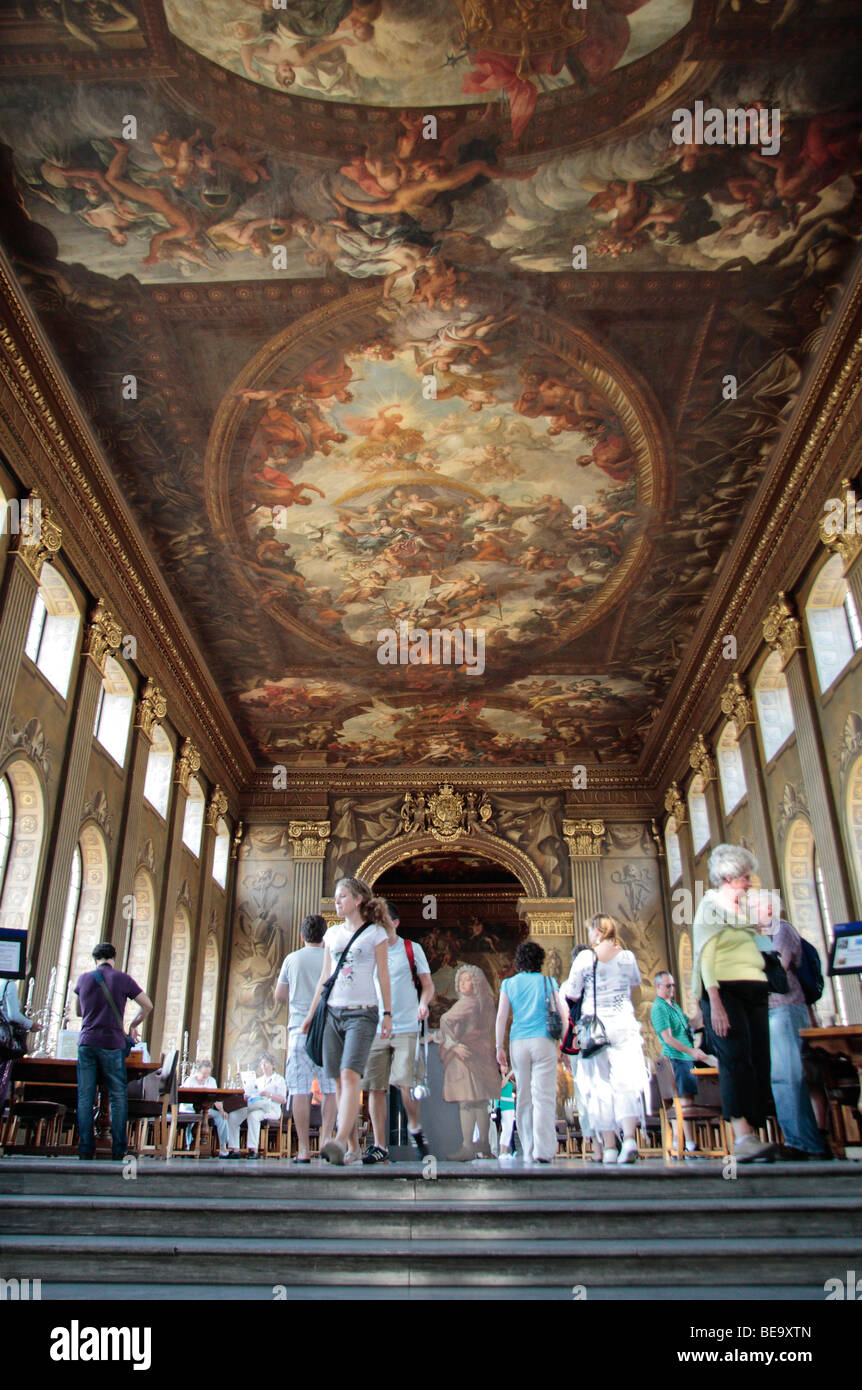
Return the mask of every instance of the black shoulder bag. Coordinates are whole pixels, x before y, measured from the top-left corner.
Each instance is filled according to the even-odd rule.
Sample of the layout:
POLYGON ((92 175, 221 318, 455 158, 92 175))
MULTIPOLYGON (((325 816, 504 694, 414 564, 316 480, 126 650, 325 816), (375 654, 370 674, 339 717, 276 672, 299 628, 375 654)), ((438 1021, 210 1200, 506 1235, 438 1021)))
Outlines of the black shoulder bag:
POLYGON ((315 1065, 323 1065, 323 1039, 328 1002, 342 965, 348 953, 357 939, 372 923, 368 922, 362 925, 353 935, 345 948, 341 953, 337 964, 332 974, 322 987, 321 996, 310 1023, 306 1036, 306 1054, 315 1065))
POLYGON ((97 968, 93 973, 108 999, 124 1037, 124 1056, 128 1057, 132 1049, 137 1045, 135 1040, 131 1035, 124 1032, 122 1015, 120 1013, 115 1000, 108 987, 103 975, 97 968))
POLYGON ((576 1030, 579 1046, 579 1054, 581 1058, 588 1059, 610 1045, 604 1026, 597 1015, 597 1003, 596 976, 598 957, 595 955, 592 975, 593 995, 593 1015, 581 1014, 576 1030))

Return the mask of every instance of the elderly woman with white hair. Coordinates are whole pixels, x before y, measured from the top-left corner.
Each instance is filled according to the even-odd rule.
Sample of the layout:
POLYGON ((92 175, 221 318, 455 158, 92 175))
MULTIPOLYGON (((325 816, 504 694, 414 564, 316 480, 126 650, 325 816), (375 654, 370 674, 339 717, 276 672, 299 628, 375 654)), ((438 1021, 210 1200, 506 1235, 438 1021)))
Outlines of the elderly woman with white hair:
POLYGON ((756 858, 743 846, 720 844, 713 851, 707 864, 711 886, 698 906, 693 923, 693 994, 700 999, 705 1025, 706 1049, 718 1058, 723 1115, 733 1127, 735 1156, 739 1162, 773 1161, 776 1148, 761 1141, 756 1132, 764 1124, 771 1104, 768 1004, 769 991, 762 952, 758 943, 758 922, 747 906, 746 896, 757 868, 756 858))

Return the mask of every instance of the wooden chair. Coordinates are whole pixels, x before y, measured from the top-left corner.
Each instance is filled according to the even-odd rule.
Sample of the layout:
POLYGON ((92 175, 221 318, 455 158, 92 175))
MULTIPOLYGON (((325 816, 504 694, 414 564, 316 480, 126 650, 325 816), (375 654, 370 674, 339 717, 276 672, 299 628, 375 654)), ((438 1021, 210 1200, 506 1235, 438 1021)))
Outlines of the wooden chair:
POLYGON ((273 1157, 281 1159, 289 1149, 285 1144, 285 1136, 284 1117, 283 1113, 276 1119, 265 1119, 261 1120, 260 1137, 258 1153, 262 1158, 273 1157))
MULTIPOLYGON (((672 1158, 683 1159, 685 1151, 683 1120, 691 1120, 694 1124, 697 1147, 695 1152, 698 1157, 725 1157, 729 1152, 729 1135, 721 1110, 720 1096, 710 1094, 711 1087, 703 1085, 703 1079, 698 1078, 698 1094, 691 1105, 684 1111, 677 1087, 670 1059, 660 1055, 654 1062, 654 1073, 661 1101, 661 1118, 662 1148, 666 1161, 672 1158), (674 1146, 672 1116, 676 1122, 676 1145, 674 1146)), ((713 1078, 705 1078, 708 1083, 713 1078)))
POLYGON ((14 1099, 11 1105, 3 1139, 3 1148, 13 1153, 17 1147, 22 1151, 34 1151, 56 1157, 62 1147, 62 1135, 67 1113, 65 1105, 54 1101, 40 1100, 14 1099), (17 1146, 16 1142, 19 1130, 22 1126, 26 1136, 24 1145, 17 1146))
POLYGON ((129 1099, 128 1120, 135 1126, 136 1152, 143 1153, 149 1151, 159 1157, 172 1157, 176 1143, 178 1106, 178 1087, 177 1072, 179 1052, 175 1049, 163 1057, 160 1071, 148 1074, 143 1080, 140 1099, 134 1096, 129 1099), (147 1142, 148 1124, 152 1124, 153 1138, 152 1147, 147 1142), (169 1108, 171 1113, 171 1125, 167 1124, 169 1108))

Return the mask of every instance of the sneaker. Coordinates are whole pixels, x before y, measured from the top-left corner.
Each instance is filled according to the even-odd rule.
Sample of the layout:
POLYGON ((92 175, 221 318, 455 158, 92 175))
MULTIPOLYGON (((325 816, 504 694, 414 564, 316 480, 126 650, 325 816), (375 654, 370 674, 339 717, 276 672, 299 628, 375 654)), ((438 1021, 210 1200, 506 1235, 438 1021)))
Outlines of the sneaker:
POLYGON ((424 1159, 431 1152, 421 1127, 415 1131, 408 1130, 410 1140, 417 1150, 420 1157, 424 1159))
POLYGON ((345 1148, 337 1139, 331 1139, 322 1146, 321 1153, 321 1157, 331 1164, 343 1166, 345 1162, 345 1148))
POLYGON ((389 1154, 387 1149, 375 1144, 368 1150, 362 1158, 363 1165, 369 1165, 380 1164, 389 1162, 389 1154))
POLYGON ((808 1161, 810 1157, 815 1157, 804 1150, 790 1145, 783 1144, 778 1146, 777 1157, 779 1161, 808 1161))
POLYGON ((361 1152, 357 1149, 348 1149, 345 1155, 344 1160, 345 1167, 361 1162, 362 1158, 361 1152))
POLYGON ((606 1148, 603 1150, 602 1161, 603 1164, 617 1164, 619 1156, 618 1151, 615 1147, 613 1148, 606 1148))
POLYGON ((638 1148, 637 1141, 633 1138, 624 1138, 617 1160, 619 1164, 632 1164, 636 1162, 638 1158, 638 1148))
POLYGON ((744 1136, 734 1144, 734 1155, 739 1163, 759 1162, 774 1162, 776 1155, 776 1146, 762 1142, 755 1134, 751 1133, 744 1136))

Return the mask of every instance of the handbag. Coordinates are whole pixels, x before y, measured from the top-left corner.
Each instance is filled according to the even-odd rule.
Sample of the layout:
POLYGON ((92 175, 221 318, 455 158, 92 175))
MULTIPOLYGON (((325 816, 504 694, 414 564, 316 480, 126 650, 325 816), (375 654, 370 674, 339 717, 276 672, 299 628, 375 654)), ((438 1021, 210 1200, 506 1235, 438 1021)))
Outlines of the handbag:
POLYGON ((597 1015, 597 1000, 596 977, 598 957, 594 956, 594 960, 592 980, 593 986, 593 1015, 580 1015, 576 1030, 580 1056, 584 1059, 588 1059, 610 1045, 604 1026, 597 1015))
POLYGON ((778 953, 772 950, 761 948, 764 969, 768 986, 770 993, 785 994, 789 992, 790 986, 787 975, 778 953))
POLYGON ((123 1020, 113 996, 108 988, 105 979, 98 968, 93 973, 108 999, 124 1037, 124 1057, 128 1057, 132 1049, 137 1045, 135 1040, 130 1034, 126 1034, 123 1029, 123 1020))
POLYGON ((306 1036, 306 1053, 314 1064, 320 1066, 323 1062, 323 1039, 329 998, 343 963, 357 938, 372 924, 369 922, 362 925, 353 935, 340 956, 334 971, 322 987, 320 999, 311 1020, 306 1036))
POLYGON ((563 1028, 563 1022, 548 977, 544 975, 546 1014, 546 1030, 549 1038, 556 1042, 562 1040, 563 1028))
POLYGON ((17 1060, 26 1055, 29 1027, 25 1024, 11 1020, 6 1016, 5 1001, 6 990, 8 986, 8 981, 0 996, 0 1061, 5 1062, 17 1060))

